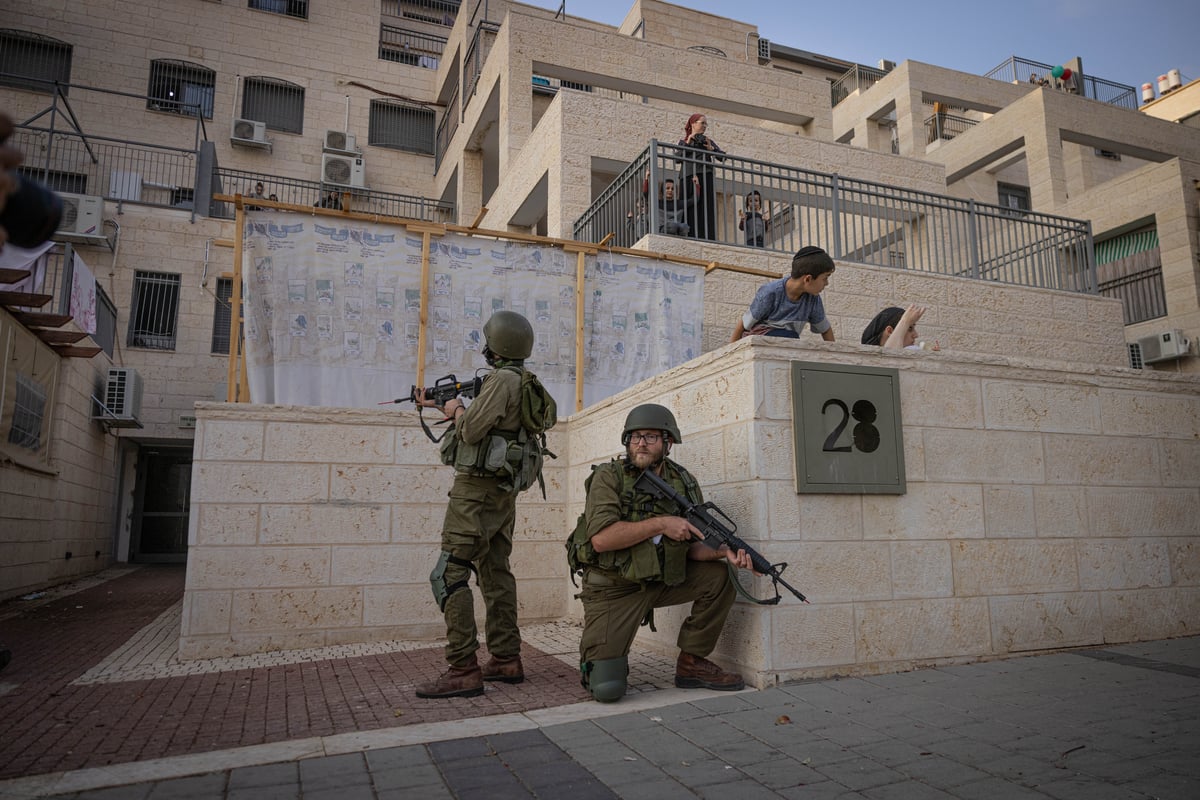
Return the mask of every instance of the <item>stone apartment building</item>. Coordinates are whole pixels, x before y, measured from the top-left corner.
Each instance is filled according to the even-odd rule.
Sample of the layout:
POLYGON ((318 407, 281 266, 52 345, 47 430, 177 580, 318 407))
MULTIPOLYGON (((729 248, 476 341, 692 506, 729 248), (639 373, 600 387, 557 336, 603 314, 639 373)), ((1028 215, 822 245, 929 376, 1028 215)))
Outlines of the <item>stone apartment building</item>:
MULTIPOLYGON (((619 240, 635 249, 722 264, 706 284, 702 364, 674 370, 654 391, 702 411, 698 474, 720 485, 714 495, 761 526, 762 540, 797 561, 838 565, 808 576, 832 605, 815 611, 744 612, 748 633, 721 651, 768 681, 808 670, 995 653, 1196 631, 1200 576, 1193 545, 1200 502, 1200 403, 1195 354, 1131 369, 1128 344, 1167 330, 1200 337, 1197 194, 1200 140, 1195 128, 1139 114, 1112 85, 1080 74, 1072 86, 1029 82, 1048 67, 1013 57, 991 78, 909 61, 869 68, 764 39, 758 26, 652 0, 637 0, 618 29, 514 2, 431 0, 199 0, 162 6, 89 2, 86 15, 53 1, 12 12, 0 34, 0 105, 22 126, 13 140, 35 170, 53 142, 70 153, 38 176, 68 194, 103 198, 100 235, 62 235, 88 264, 111 309, 94 357, 65 357, 44 333, 1 311, 7 345, 51 375, 38 447, 7 446, 0 461, 0 597, 9 597, 123 560, 190 560, 183 649, 191 656, 437 633, 421 568, 436 524, 445 486, 405 479, 436 466, 408 416, 214 405, 227 397, 233 226, 231 205, 212 196, 256 193, 298 206, 320 206, 333 186, 348 210, 592 243, 615 233, 678 167, 671 150, 691 112, 702 112, 726 153, 717 210, 720 234, 705 240, 651 234, 619 240), (956 354, 950 361, 886 361, 903 367, 909 492, 902 500, 796 495, 787 450, 745 455, 748 444, 788 439, 786 362, 799 358, 865 366, 884 362, 850 341, 883 304, 926 303, 922 332, 956 354), (799 353, 747 342, 724 349, 733 322, 766 274, 785 272, 793 250, 814 240, 834 254, 840 266, 826 300, 840 343, 799 353), (1049 279, 1019 270, 1026 239, 999 242, 1004 255, 964 264, 966 246, 930 221, 932 205, 1029 226, 1066 231, 1072 244, 1050 246, 1072 270, 1049 279), (113 367, 134 369, 145 387, 136 428, 93 420, 113 367), (775 221, 765 248, 746 247, 736 224, 748 189, 762 193, 775 221), (338 460, 361 470, 365 506, 318 476, 338 460), (296 463, 313 491, 271 502, 272 481, 296 463), (838 201, 863 209, 869 231, 826 230, 838 201), (323 449, 394 428, 380 443, 335 457, 323 449), (952 632, 929 650, 895 643, 939 627, 952 632), (817 640, 819 653, 806 660, 787 654, 788 643, 817 640), (732 377, 752 387, 736 402, 719 397, 732 377), (1122 285, 1158 287, 1120 299, 1122 285), (1087 233, 1102 264, 1091 275, 1087 233), (47 77, 72 85, 60 94, 48 92, 47 77)), ((521 601, 525 619, 573 615, 559 541, 580 507, 586 466, 613 453, 605 433, 639 395, 623 394, 562 426, 548 501, 525 501, 517 559, 533 588, 521 601)))

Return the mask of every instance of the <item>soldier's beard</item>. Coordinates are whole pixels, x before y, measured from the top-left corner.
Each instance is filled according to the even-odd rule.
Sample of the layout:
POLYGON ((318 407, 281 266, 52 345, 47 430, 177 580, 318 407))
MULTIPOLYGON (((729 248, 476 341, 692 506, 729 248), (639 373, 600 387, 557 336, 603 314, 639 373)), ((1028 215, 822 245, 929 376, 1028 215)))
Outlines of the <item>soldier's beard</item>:
POLYGON ((631 442, 627 447, 627 461, 639 469, 643 470, 656 467, 661 463, 666 454, 665 449, 661 445, 652 449, 643 449, 635 450, 631 442))

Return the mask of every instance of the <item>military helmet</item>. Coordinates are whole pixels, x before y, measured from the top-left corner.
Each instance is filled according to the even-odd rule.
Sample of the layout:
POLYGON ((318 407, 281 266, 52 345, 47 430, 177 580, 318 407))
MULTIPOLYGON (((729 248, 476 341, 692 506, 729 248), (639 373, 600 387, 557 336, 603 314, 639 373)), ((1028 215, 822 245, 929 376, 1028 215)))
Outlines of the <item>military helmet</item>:
POLYGON ((532 327, 528 320, 520 314, 509 310, 499 310, 492 314, 484 326, 484 334, 487 346, 496 355, 506 359, 522 360, 528 358, 532 351, 534 336, 532 327))
POLYGON ((675 418, 670 410, 660 404, 642 404, 631 410, 626 419, 622 437, 622 443, 627 445, 630 439, 630 434, 637 430, 661 430, 671 435, 671 441, 677 443, 681 442, 681 437, 675 418))

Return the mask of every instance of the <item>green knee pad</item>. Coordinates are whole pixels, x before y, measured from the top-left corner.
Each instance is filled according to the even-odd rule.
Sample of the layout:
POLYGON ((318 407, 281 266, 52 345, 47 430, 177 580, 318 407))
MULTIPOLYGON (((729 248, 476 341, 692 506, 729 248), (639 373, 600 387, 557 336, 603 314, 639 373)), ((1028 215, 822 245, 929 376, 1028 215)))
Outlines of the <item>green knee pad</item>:
POLYGON ((472 562, 457 557, 443 550, 429 578, 433 595, 439 606, 440 610, 444 612, 448 597, 461 589, 468 587, 470 572, 476 572, 478 581, 478 574, 472 562), (446 568, 448 563, 456 564, 469 570, 467 577, 451 584, 447 583, 445 576, 446 568))
POLYGON ((590 691, 596 701, 603 702, 615 702, 624 696, 627 684, 628 668, 628 657, 623 657, 581 663, 581 684, 590 691))

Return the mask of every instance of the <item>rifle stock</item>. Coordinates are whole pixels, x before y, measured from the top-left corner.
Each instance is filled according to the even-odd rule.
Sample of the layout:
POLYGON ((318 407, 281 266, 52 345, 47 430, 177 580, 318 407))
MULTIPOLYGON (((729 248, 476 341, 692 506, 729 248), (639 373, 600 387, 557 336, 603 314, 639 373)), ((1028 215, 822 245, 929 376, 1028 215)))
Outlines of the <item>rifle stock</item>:
POLYGON ((786 562, 774 566, 758 552, 736 535, 736 526, 724 512, 711 502, 696 505, 651 470, 647 469, 639 476, 634 487, 650 494, 659 499, 666 499, 674 502, 685 519, 700 530, 705 544, 716 550, 724 543, 732 552, 743 550, 749 555, 755 572, 770 577, 775 586, 776 596, 773 600, 757 600, 762 604, 774 604, 780 601, 778 586, 782 585, 801 601, 808 602, 806 597, 782 578, 782 572, 787 566, 786 562))

